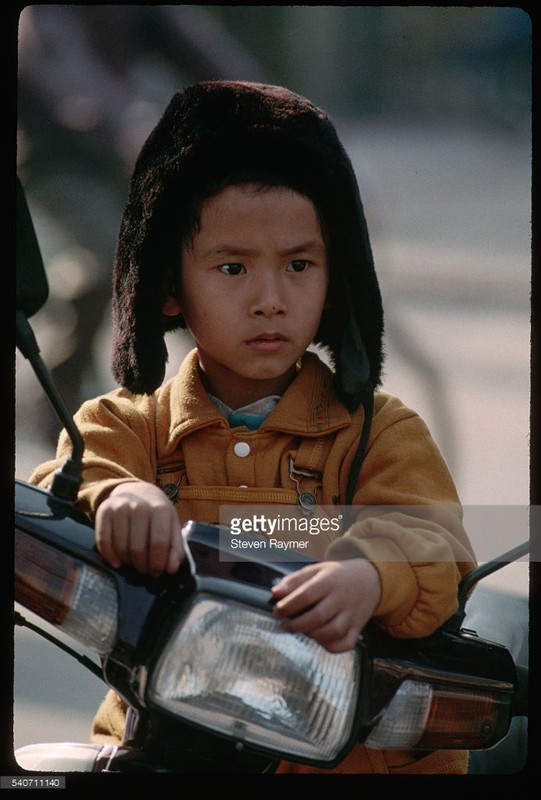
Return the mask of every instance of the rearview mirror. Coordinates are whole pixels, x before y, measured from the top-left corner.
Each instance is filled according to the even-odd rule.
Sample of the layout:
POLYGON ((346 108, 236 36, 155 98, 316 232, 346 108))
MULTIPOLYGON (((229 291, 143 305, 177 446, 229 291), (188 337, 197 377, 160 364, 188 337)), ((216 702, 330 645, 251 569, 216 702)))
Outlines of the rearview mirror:
POLYGON ((22 311, 28 319, 39 310, 45 303, 49 294, 48 282, 31 215, 28 207, 24 190, 19 177, 17 175, 17 207, 16 230, 16 293, 17 311, 22 311))

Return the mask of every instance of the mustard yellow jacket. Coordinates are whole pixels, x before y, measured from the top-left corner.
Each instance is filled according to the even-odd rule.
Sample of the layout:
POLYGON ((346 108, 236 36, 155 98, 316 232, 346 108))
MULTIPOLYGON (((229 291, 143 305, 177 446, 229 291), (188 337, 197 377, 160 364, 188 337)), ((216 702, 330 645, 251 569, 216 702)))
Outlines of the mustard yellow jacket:
MULTIPOLYGON (((151 395, 134 395, 121 388, 83 404, 75 418, 85 440, 84 467, 79 506, 92 517, 101 501, 117 483, 138 480, 160 484, 171 496, 182 522, 192 519, 217 523, 222 504, 298 504, 300 490, 312 492, 323 507, 344 503, 350 466, 361 434, 364 413, 362 409, 350 414, 334 392, 332 371, 313 353, 307 353, 295 378, 276 407, 257 430, 230 426, 204 390, 197 368, 197 353, 188 354, 177 375, 151 395)), ((360 514, 344 535, 321 534, 310 537, 310 555, 323 560, 362 556, 374 562, 381 579, 381 598, 373 615, 377 624, 396 637, 422 637, 435 631, 457 609, 457 584, 476 562, 463 527, 459 498, 445 462, 422 419, 390 394, 376 391, 374 417, 354 502, 360 514), (406 514, 383 507, 419 507, 419 513, 406 514), (372 514, 366 506, 380 507, 372 514)), ((461 751, 438 751, 422 758, 402 751, 372 751, 358 745, 333 772, 465 772, 467 758, 461 751)), ((125 708, 118 698, 110 691, 95 718, 92 737, 96 741, 122 741, 125 708)), ((31 482, 47 487, 58 464, 71 454, 71 445, 65 433, 60 437, 56 459, 40 465, 31 476, 31 482)), ((318 770, 284 762, 278 772, 313 772, 318 770)))

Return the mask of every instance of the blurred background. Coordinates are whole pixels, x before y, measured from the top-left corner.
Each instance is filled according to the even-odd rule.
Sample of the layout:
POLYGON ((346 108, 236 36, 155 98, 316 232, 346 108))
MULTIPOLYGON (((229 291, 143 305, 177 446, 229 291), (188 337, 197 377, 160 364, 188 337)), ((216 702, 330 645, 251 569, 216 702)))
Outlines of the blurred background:
MULTIPOLYGON (((19 19, 17 168, 28 197, 49 278, 51 299, 32 320, 43 357, 72 412, 85 398, 115 388, 110 373, 110 275, 119 223, 136 154, 173 94, 187 84, 201 79, 228 78, 280 83, 309 97, 332 115, 356 169, 370 230, 386 311, 386 373, 383 387, 416 409, 425 418, 451 468, 466 507, 499 506, 520 510, 529 503, 531 220, 531 20, 524 10, 514 7, 91 5, 51 5, 26 6, 19 19)), ((26 363, 16 355, 16 474, 25 480, 35 465, 52 456, 59 426, 26 363)), ((27 693, 37 680, 23 635, 17 651, 20 721, 27 701, 32 724, 16 730, 16 743, 40 740, 38 701, 27 693)), ((517 595, 527 591, 527 564, 518 563, 492 579, 517 595)), ((187 333, 170 338, 170 372, 191 343, 187 333)), ((509 547, 528 537, 520 514, 510 516, 509 547)), ((61 706, 70 700, 63 684, 54 703, 61 706)))

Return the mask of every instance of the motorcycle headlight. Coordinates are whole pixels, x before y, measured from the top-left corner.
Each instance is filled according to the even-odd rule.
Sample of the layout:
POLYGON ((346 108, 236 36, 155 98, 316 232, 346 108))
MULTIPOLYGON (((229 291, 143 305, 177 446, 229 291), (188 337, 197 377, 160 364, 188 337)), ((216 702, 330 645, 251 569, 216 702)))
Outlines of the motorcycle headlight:
POLYGON ((151 675, 148 688, 148 703, 199 726, 277 755, 286 753, 289 760, 301 759, 308 762, 333 765, 350 744, 355 726, 356 706, 361 675, 361 657, 358 650, 337 654, 330 654, 313 640, 303 635, 282 632, 279 623, 268 613, 238 602, 201 594, 195 598, 193 604, 171 635, 151 675))

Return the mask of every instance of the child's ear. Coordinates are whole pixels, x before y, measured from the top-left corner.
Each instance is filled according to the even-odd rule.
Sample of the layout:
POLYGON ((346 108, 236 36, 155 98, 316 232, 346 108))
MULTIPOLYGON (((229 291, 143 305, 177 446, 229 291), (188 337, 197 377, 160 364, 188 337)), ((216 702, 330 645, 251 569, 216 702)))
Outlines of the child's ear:
POLYGON ((163 304, 162 309, 162 313, 166 316, 170 316, 172 317, 177 316, 182 313, 182 309, 177 297, 172 295, 168 295, 163 304))

